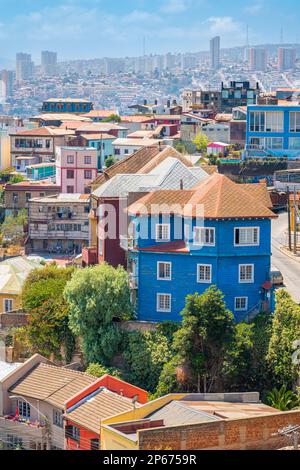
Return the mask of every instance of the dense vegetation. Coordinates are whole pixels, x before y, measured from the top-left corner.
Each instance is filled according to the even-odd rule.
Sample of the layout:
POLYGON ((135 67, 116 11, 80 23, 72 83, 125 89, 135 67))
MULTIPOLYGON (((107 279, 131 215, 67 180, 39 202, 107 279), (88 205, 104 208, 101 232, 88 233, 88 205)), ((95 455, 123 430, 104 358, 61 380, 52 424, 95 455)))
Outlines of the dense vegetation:
POLYGON ((259 391, 267 402, 279 408, 291 409, 299 403, 296 393, 299 376, 299 366, 293 361, 295 339, 300 339, 300 308, 285 291, 278 291, 276 310, 273 315, 259 314, 251 324, 245 323, 236 324, 232 313, 226 308, 222 293, 213 286, 200 295, 196 293, 187 297, 180 324, 165 322, 153 331, 128 331, 120 326, 122 321, 134 318, 131 306, 127 272, 122 268, 114 268, 105 264, 83 270, 61 269, 51 266, 32 272, 25 284, 22 299, 24 309, 31 314, 28 326, 19 330, 17 335, 25 337, 32 350, 48 356, 53 353, 58 357, 62 348, 66 348, 66 342, 75 346, 75 337, 80 341, 88 372, 98 377, 106 373, 111 373, 147 390, 155 397, 175 391, 206 392, 233 391, 259 391))

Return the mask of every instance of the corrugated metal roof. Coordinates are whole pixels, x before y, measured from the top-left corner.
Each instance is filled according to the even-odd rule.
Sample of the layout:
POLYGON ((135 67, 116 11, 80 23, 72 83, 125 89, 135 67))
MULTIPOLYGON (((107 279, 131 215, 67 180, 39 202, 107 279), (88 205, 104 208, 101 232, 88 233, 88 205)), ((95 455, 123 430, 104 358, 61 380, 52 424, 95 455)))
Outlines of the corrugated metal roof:
POLYGON ((209 414, 197 409, 187 406, 179 401, 172 401, 162 408, 148 417, 151 417, 151 420, 156 420, 163 419, 164 423, 164 426, 170 426, 188 424, 206 422, 219 420, 219 418, 209 414))

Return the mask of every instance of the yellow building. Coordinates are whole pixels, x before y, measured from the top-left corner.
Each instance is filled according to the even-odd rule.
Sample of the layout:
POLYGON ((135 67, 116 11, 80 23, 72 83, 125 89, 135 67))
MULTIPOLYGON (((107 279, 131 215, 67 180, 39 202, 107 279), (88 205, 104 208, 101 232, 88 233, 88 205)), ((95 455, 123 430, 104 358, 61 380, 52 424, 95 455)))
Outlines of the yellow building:
POLYGON ((20 307, 20 297, 25 279, 32 270, 42 266, 39 260, 29 259, 26 257, 19 256, 3 260, 5 261, 0 262, 0 313, 7 313, 18 310, 20 307))

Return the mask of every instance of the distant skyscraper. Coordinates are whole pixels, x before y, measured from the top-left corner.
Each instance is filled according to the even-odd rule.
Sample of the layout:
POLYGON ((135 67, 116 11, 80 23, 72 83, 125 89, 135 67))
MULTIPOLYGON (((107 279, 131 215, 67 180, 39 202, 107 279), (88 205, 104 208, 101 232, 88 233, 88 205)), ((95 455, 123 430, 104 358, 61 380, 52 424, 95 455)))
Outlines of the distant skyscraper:
POLYGON ((19 82, 25 80, 27 80, 31 78, 33 74, 33 63, 31 59, 31 55, 30 54, 22 53, 17 53, 16 56, 16 80, 19 82))
POLYGON ((0 77, 2 84, 3 82, 2 88, 5 98, 11 97, 13 94, 13 71, 3 70, 0 72, 0 77))
POLYGON ((42 51, 41 56, 41 71, 43 75, 49 75, 47 76, 55 75, 57 70, 57 53, 55 52, 46 51, 42 51))
POLYGON ((107 75, 122 73, 124 72, 125 68, 125 62, 123 59, 113 58, 105 58, 104 61, 104 73, 107 75))
POLYGON ((210 51, 211 67, 212 69, 217 70, 220 68, 220 38, 218 35, 210 40, 210 51))
POLYGON ((280 71, 291 70, 295 68, 296 56, 296 49, 294 48, 284 47, 280 47, 278 50, 278 68, 280 71))
POLYGON ((255 47, 251 48, 250 49, 250 54, 249 52, 250 62, 250 70, 253 71, 266 71, 267 67, 267 51, 265 48, 255 47))

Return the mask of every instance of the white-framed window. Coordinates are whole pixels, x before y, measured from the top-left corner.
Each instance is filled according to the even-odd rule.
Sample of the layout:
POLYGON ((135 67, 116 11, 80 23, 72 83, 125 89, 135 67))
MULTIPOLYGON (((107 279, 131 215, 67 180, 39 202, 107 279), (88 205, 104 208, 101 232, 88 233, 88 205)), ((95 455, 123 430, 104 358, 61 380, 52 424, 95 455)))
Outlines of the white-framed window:
POLYGON ((157 312, 171 312, 171 294, 160 293, 158 294, 157 295, 157 312))
POLYGON ((300 132, 300 113, 299 111, 297 112, 290 112, 290 132, 300 132))
POLYGON ((235 310, 238 311, 247 311, 248 309, 248 297, 236 297, 235 300, 235 310))
POLYGON ((4 312, 7 313, 12 311, 13 309, 13 300, 11 299, 4 299, 4 312))
POLYGON ((160 280, 171 280, 172 272, 172 263, 170 262, 157 262, 157 279, 160 280))
POLYGON ((196 245, 211 246, 215 246, 215 228, 207 227, 195 227, 194 230, 194 244, 196 245))
POLYGON ((260 228, 258 227, 235 227, 234 232, 234 245, 237 246, 259 246, 260 240, 259 241, 260 235, 260 228))
POLYGON ((239 266, 239 283, 253 283, 254 281, 254 265, 252 264, 242 264, 240 265, 239 266))
POLYGON ((31 412, 29 403, 28 403, 24 401, 18 400, 18 407, 19 415, 22 417, 26 418, 30 418, 30 416, 31 412))
POLYGON ((156 224, 156 241, 160 242, 161 241, 170 241, 170 224, 156 224))
POLYGON ((212 281, 212 265, 202 264, 198 264, 197 267, 197 282, 200 283, 211 283, 212 281))

